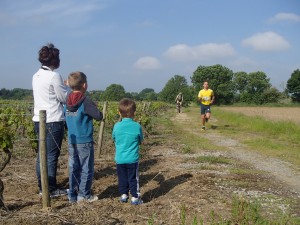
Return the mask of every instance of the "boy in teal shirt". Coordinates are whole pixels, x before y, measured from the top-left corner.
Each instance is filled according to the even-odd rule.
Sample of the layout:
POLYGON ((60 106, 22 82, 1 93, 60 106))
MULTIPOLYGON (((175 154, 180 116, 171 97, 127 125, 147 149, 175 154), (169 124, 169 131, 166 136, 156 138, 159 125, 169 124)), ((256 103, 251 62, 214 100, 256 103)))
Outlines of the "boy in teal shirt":
POLYGON ((115 159, 117 166, 117 170, 119 191, 121 195, 120 202, 128 202, 129 190, 132 196, 131 200, 131 204, 137 205, 143 203, 140 197, 139 188, 139 178, 138 174, 139 158, 139 146, 142 142, 143 138, 142 128, 141 125, 133 120, 135 113, 136 109, 136 105, 134 101, 127 98, 125 98, 120 101, 119 106, 119 113, 123 119, 121 121, 116 123, 113 128, 112 137, 115 144, 116 153, 115 154, 115 159))

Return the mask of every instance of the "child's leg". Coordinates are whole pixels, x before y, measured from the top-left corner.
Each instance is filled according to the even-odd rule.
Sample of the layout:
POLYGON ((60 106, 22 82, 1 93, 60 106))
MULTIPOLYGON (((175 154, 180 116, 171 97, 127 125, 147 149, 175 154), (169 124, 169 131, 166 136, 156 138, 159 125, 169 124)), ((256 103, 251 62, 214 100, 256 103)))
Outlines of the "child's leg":
POLYGON ((91 192, 92 183, 94 174, 94 146, 92 142, 91 143, 77 144, 79 157, 81 166, 81 173, 79 189, 78 200, 84 198, 86 199, 90 197, 92 193, 91 192))
POLYGON ((117 164, 117 168, 118 182, 119 192, 121 195, 124 194, 128 195, 129 189, 128 181, 128 177, 127 166, 129 164, 117 164))
POLYGON ((78 150, 76 145, 70 144, 68 145, 69 159, 68 157, 69 170, 69 192, 68 196, 70 201, 72 202, 76 202, 79 189, 80 175, 80 164, 78 154, 78 150))
POLYGON ((137 161, 136 163, 131 164, 127 164, 129 165, 128 172, 128 178, 130 190, 132 197, 136 198, 140 197, 138 196, 139 190, 139 180, 138 169, 139 165, 137 161))

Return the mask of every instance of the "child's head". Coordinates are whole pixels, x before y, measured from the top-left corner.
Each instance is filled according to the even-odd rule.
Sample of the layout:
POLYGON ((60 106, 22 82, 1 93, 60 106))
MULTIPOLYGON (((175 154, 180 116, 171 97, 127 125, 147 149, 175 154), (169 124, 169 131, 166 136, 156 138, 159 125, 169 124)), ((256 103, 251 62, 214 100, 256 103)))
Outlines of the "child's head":
POLYGON ((77 72, 72 72, 68 77, 68 84, 73 91, 78 91, 85 92, 87 89, 87 77, 83 72, 79 72, 79 71, 77 72))
POLYGON ((126 98, 122 99, 119 103, 119 111, 122 117, 125 118, 133 118, 136 110, 136 105, 134 101, 130 99, 126 98))

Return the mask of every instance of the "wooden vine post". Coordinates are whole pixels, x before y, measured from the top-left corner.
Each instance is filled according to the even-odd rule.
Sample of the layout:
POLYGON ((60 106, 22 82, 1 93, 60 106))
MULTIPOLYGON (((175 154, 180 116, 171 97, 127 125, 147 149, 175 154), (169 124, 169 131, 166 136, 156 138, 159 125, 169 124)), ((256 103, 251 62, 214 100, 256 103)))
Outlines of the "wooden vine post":
POLYGON ((47 209, 52 206, 50 206, 49 186, 48 179, 47 161, 46 138, 46 110, 40 110, 39 113, 39 148, 40 166, 41 176, 42 196, 42 201, 43 209, 47 209))
POLYGON ((107 101, 105 101, 103 107, 103 118, 100 123, 100 127, 98 141, 98 145, 96 153, 96 157, 99 158, 100 158, 102 145, 103 135, 105 122, 105 118, 107 109, 107 101))

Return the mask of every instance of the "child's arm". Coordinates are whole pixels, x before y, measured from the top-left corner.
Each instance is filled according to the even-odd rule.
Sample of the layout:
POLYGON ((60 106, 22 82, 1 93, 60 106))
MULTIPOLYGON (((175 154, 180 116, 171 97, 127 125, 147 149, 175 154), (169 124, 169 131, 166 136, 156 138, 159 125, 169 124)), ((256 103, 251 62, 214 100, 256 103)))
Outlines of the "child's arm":
POLYGON ((103 116, 102 111, 101 113, 97 107, 94 102, 92 102, 89 98, 85 98, 84 103, 83 101, 84 107, 84 112, 90 116, 94 119, 99 121, 103 119, 103 116))

